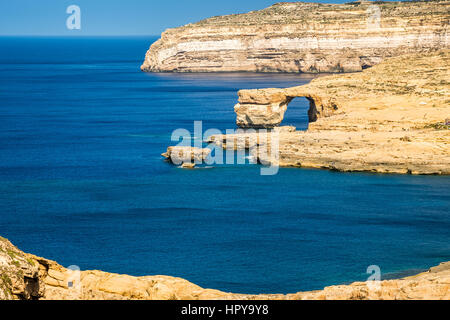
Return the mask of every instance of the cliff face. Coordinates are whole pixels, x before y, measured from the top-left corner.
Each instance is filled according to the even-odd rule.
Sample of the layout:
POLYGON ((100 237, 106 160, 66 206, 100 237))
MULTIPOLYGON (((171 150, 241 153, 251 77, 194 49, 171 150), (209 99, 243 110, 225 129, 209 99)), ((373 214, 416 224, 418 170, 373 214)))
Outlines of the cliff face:
POLYGON ((53 261, 22 252, 5 238, 0 237, 0 300, 12 300, 16 299, 31 300, 176 300, 215 300, 219 299, 240 300, 262 300, 266 299, 287 300, 325 300, 384 299, 450 299, 450 262, 444 263, 425 272, 415 276, 397 280, 382 281, 375 285, 364 282, 348 285, 328 287, 320 291, 306 292, 284 295, 279 294, 251 295, 227 293, 216 290, 204 289, 183 279, 165 276, 134 277, 126 275, 113 274, 100 271, 82 271, 77 273, 70 269, 65 268, 53 261))
POLYGON ((450 37, 448 31, 450 16, 450 1, 446 0, 417 2, 358 2, 345 4, 295 3, 279 3, 265 9, 242 14, 215 17, 181 27, 165 31, 159 40, 153 44, 147 53, 141 69, 145 71, 158 72, 224 72, 239 71, 262 72, 302 72, 307 73, 330 72, 355 72, 374 65, 386 58, 403 54, 428 51, 450 46, 450 37))
POLYGON ((309 116, 310 122, 308 131, 279 130, 278 141, 279 148, 278 157, 271 155, 259 141, 269 141, 256 132, 233 135, 214 136, 209 139, 224 148, 239 146, 257 149, 259 161, 263 163, 276 163, 281 166, 325 168, 341 171, 367 171, 385 173, 438 174, 450 174, 450 50, 446 49, 430 53, 412 54, 388 59, 370 69, 357 73, 319 77, 307 85, 282 89, 240 90, 239 95, 239 102, 235 107, 237 118, 237 125, 244 128, 272 128, 280 125, 290 101, 297 97, 306 97, 310 102, 309 116))

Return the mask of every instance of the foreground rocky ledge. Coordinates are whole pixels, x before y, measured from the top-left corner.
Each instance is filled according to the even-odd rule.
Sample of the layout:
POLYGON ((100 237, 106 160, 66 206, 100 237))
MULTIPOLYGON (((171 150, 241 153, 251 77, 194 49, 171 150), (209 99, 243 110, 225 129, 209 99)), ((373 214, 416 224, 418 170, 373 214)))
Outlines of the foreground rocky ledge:
POLYGON ((386 58, 408 53, 417 53, 450 46, 450 37, 448 31, 450 1, 444 0, 427 1, 385 2, 358 1, 345 4, 329 4, 294 2, 290 3, 282 2, 265 9, 248 13, 214 17, 196 23, 165 31, 159 40, 154 43, 148 51, 141 67, 143 71, 160 72, 222 72, 239 71, 262 72, 298 72, 307 73, 330 72, 355 72, 374 65, 386 58))
POLYGON ((450 299, 450 262, 444 263, 418 275, 402 279, 381 281, 379 288, 371 286, 363 282, 347 285, 326 287, 324 290, 283 295, 279 294, 250 295, 226 293, 216 290, 204 289, 183 279, 164 276, 135 277, 96 271, 82 271, 78 274, 70 269, 65 268, 53 261, 22 252, 5 238, 0 237, 0 300, 20 299, 65 300, 81 299, 86 300, 216 300, 224 299, 238 300, 326 300, 385 299, 450 299))
MULTIPOLYGON (((450 174, 450 50, 444 50, 423 54, 411 54, 389 59, 374 67, 359 73, 336 75, 317 78, 307 85, 283 89, 240 90, 239 95, 239 102, 235 107, 237 118, 237 125, 243 128, 275 128, 281 123, 290 102, 297 97, 306 97, 310 103, 309 115, 310 123, 308 131, 279 130, 279 158, 274 160, 268 159, 258 159, 264 163, 277 162, 279 166, 294 167, 325 168, 341 171, 365 171, 382 173, 419 174, 450 174)), ((244 148, 252 148, 250 141, 258 141, 258 133, 246 133, 235 135, 214 136, 209 139, 222 146, 235 145, 234 140, 249 138, 244 148)))

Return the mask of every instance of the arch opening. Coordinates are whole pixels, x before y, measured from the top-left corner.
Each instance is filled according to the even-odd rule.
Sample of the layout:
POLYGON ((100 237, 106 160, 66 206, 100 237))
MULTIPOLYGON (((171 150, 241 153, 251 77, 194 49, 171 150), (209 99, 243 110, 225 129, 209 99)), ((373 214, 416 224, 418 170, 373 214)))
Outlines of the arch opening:
POLYGON ((305 131, 309 128, 309 123, 317 121, 317 111, 315 103, 313 99, 306 97, 289 97, 288 100, 288 104, 286 112, 283 119, 282 126, 295 126, 298 130, 305 131))

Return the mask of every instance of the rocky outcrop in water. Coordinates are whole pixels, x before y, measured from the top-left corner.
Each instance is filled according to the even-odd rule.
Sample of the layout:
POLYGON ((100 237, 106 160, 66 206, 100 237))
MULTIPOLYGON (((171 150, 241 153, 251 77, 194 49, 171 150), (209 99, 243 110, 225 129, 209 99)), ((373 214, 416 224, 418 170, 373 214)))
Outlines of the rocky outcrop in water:
MULTIPOLYGON (((450 49, 430 53, 407 55, 388 59, 382 63, 361 73, 338 75, 317 78, 307 85, 282 89, 241 90, 239 94, 239 103, 235 108, 237 115, 237 124, 244 128, 272 128, 280 123, 289 101, 298 97, 306 97, 310 102, 309 116, 310 122, 308 131, 280 132, 277 139, 279 146, 279 156, 272 160, 269 153, 264 151, 260 162, 271 163, 276 162, 279 166, 324 168, 342 171, 366 171, 383 173, 450 174, 450 127, 444 123, 450 114, 450 49)), ((211 137, 219 145, 234 145, 236 139, 248 138, 254 143, 239 143, 249 149, 257 144, 259 132, 247 134, 211 137)))
POLYGON ((214 17, 195 23, 165 31, 148 51, 141 69, 145 71, 158 72, 222 72, 239 71, 262 72, 301 72, 305 73, 342 72, 355 72, 373 66, 386 58, 409 53, 425 52, 450 46, 450 37, 448 31, 450 16, 450 1, 445 0, 429 1, 385 2, 378 1, 374 2, 365 1, 342 4, 329 4, 296 2, 292 3, 283 2, 262 10, 241 14, 214 17))
POLYGON ((216 290, 202 288, 183 279, 166 276, 155 276, 137 277, 108 273, 100 271, 81 271, 65 268, 53 261, 22 252, 5 238, 0 237, 0 300, 79 300, 214 300, 222 299, 239 300, 262 300, 266 299, 281 300, 344 300, 367 299, 450 299, 450 262, 444 263, 425 272, 415 276, 397 280, 389 280, 378 282, 376 284, 364 282, 348 285, 328 287, 321 291, 303 292, 285 295, 279 294, 271 294, 251 295, 227 293, 216 290))
POLYGON ((167 160, 174 164, 181 165, 187 168, 191 168, 195 166, 195 164, 199 164, 203 163, 211 152, 211 150, 207 148, 201 148, 185 146, 172 146, 168 147, 167 151, 161 155, 167 160))

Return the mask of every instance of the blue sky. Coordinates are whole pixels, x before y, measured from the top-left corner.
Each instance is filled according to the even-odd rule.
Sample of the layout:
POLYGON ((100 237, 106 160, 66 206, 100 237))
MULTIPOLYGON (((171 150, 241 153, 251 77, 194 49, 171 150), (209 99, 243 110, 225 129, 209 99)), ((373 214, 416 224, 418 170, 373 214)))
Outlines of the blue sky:
MULTIPOLYGON (((267 7, 279 1, 274 0, 142 0, 10 0, 0 0, 0 35, 42 35, 46 36, 61 35, 87 36, 100 35, 104 36, 121 35, 158 35, 168 27, 175 27, 216 15, 247 12, 267 7), (81 30, 67 30, 66 21, 69 16, 66 12, 66 8, 70 5, 78 5, 81 9, 81 30)), ((350 0, 341 1, 337 0, 325 1, 315 1, 308 2, 323 2, 340 3, 349 2, 350 0)))

